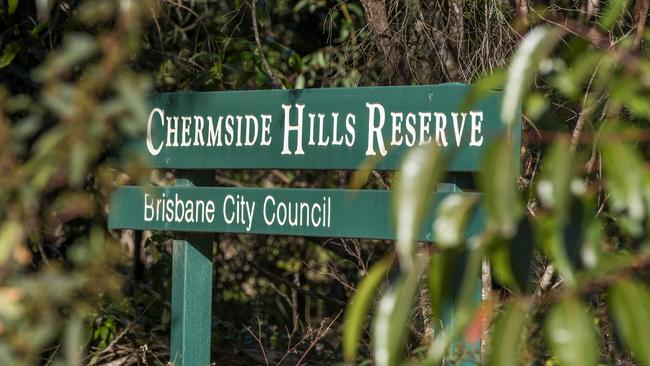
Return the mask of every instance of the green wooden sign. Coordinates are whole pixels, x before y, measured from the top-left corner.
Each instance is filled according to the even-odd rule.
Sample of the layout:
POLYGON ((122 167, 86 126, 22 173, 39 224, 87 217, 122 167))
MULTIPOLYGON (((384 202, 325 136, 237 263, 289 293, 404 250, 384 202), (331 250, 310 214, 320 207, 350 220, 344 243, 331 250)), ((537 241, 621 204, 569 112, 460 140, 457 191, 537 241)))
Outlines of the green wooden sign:
MULTIPOLYGON (((518 140, 521 133, 519 124, 507 132, 500 120, 501 92, 494 92, 469 107, 463 108, 472 86, 461 84, 419 86, 223 92, 178 92, 151 95, 147 121, 142 121, 145 135, 129 144, 130 151, 144 157, 152 168, 178 168, 176 187, 124 187, 116 190, 111 199, 109 221, 110 229, 163 230, 186 233, 183 240, 174 240, 173 249, 171 360, 178 366, 208 365, 210 361, 212 262, 212 233, 217 232, 381 239, 395 239, 395 232, 390 191, 324 189, 276 189, 211 187, 214 175, 202 169, 357 169, 367 160, 377 160, 377 170, 397 170, 407 148, 426 143, 437 143, 447 155, 452 181, 460 181, 457 172, 478 172, 483 157, 491 142, 505 133, 518 140)), ((418 238, 423 241, 432 241, 432 225, 438 204, 449 193, 437 192, 418 238)), ((471 216, 465 236, 480 232, 485 221, 482 209, 478 207, 471 216)), ((479 193, 459 193, 473 196, 479 193)), ((478 345, 466 345, 473 349, 478 345)))
MULTIPOLYGON (((390 191, 370 190, 231 188, 221 187, 175 187, 171 188, 149 187, 125 187, 117 190, 112 197, 109 227, 145 230, 161 230, 195 232, 223 232, 326 237, 341 237, 379 239, 395 239, 395 230, 393 222, 390 191)), ((421 230, 419 240, 432 242, 431 227, 437 205, 448 193, 437 193, 432 204, 432 209, 424 222, 430 223, 421 230)), ((483 214, 478 210, 470 222, 467 236, 482 230, 483 214)), ((476 193, 461 193, 467 195, 479 195, 476 193)))
POLYGON ((156 94, 151 97, 145 137, 134 144, 135 150, 150 159, 151 166, 161 168, 199 169, 357 169, 367 158, 380 158, 377 170, 397 170, 404 152, 410 147, 430 142, 439 144, 451 159, 448 170, 453 172, 477 171, 488 142, 505 132, 499 114, 502 92, 493 92, 467 109, 462 109, 471 86, 464 84, 444 84, 440 85, 354 88, 220 92, 181 92, 156 94))

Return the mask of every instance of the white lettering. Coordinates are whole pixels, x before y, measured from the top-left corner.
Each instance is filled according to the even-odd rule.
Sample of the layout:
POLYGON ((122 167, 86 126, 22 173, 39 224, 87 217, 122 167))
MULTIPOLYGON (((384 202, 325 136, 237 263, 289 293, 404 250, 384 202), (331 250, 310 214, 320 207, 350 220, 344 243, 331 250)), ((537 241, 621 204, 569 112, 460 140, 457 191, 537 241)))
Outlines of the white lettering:
POLYGON ((387 152, 384 146, 383 138, 381 129, 383 128, 385 121, 385 112, 384 108, 381 104, 377 103, 366 103, 366 107, 368 108, 369 112, 369 116, 368 120, 369 124, 368 135, 368 146, 366 151, 366 155, 376 155, 374 148, 373 135, 377 136, 377 144, 379 151, 382 156, 386 156, 387 152), (378 124, 375 124, 375 111, 377 111, 379 115, 379 119, 378 124))
POLYGON ((157 148, 154 148, 152 140, 152 129, 153 115, 158 114, 161 120, 161 124, 164 125, 164 111, 159 108, 154 108, 150 113, 148 120, 147 131, 146 144, 149 152, 154 156, 158 155, 162 149, 164 143, 161 141, 157 148))
POLYGON ((481 134, 481 129, 483 120, 483 111, 474 112, 476 111, 470 111, 471 121, 471 137, 470 146, 481 146, 483 141, 483 136, 481 134), (477 136, 479 135, 481 135, 479 139, 477 136))
POLYGON ((289 133, 293 131, 297 132, 297 147, 293 154, 301 155, 305 154, 302 148, 302 136, 303 114, 304 104, 297 104, 295 105, 298 111, 298 120, 297 124, 292 126, 290 122, 290 113, 291 105, 284 105, 283 103, 282 107, 284 111, 285 115, 284 124, 284 142, 283 149, 281 153, 283 155, 292 155, 291 151, 289 148, 289 133))

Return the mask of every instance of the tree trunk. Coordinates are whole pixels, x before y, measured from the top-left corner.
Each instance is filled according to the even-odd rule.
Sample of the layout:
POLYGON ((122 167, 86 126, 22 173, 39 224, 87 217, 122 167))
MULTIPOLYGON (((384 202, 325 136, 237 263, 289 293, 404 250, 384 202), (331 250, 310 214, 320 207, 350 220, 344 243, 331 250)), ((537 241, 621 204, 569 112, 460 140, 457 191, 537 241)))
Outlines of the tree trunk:
POLYGON ((632 51, 635 51, 639 49, 643 35, 647 16, 650 5, 650 0, 636 0, 635 5, 634 19, 635 35, 634 42, 632 47, 632 51))
POLYGON ((379 47, 384 60, 385 68, 387 72, 390 85, 396 82, 399 64, 399 54, 396 49, 392 34, 390 30, 390 23, 389 23, 385 0, 361 0, 363 6, 365 11, 367 24, 371 31, 377 39, 377 43, 379 47))

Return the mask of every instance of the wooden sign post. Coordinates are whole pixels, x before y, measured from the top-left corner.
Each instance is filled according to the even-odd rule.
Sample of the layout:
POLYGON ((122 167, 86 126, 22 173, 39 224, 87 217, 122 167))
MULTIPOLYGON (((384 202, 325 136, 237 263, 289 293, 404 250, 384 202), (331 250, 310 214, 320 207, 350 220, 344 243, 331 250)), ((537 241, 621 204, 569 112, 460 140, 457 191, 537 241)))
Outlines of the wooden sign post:
MULTIPOLYGON (((367 159, 379 159, 377 170, 397 170, 406 150, 413 146, 430 143, 439 144, 449 159, 448 173, 476 172, 490 142, 507 132, 500 120, 501 93, 493 92, 466 110, 460 109, 471 87, 463 84, 357 88, 220 92, 184 92, 157 94, 151 97, 145 136, 131 146, 134 152, 146 156, 153 168, 178 169, 175 187, 121 187, 111 198, 109 221, 110 229, 165 230, 184 233, 173 244, 172 318, 171 361, 183 366, 208 365, 210 361, 211 299, 212 277, 212 233, 224 232, 305 236, 395 239, 389 191, 329 189, 278 189, 214 187, 213 176, 207 169, 286 169, 355 170, 367 159)), ((478 209, 470 220, 467 235, 480 232, 484 223, 482 210, 478 209)), ((426 223, 432 223, 436 205, 449 192, 440 192, 435 196, 426 223)), ((425 224, 418 238, 423 241, 432 241, 431 224, 425 224)), ((518 142, 520 131, 518 125, 516 131, 509 131, 518 142)), ((452 191, 460 191, 463 187, 452 186, 452 191)))

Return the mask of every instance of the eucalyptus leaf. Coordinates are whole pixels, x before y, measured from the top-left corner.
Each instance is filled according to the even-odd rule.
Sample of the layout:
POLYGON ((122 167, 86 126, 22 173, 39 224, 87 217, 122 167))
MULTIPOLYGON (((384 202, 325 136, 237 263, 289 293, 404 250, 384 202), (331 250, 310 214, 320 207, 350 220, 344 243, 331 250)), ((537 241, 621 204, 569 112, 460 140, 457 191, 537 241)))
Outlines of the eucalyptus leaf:
POLYGON ((538 26, 530 31, 525 37, 515 52, 508 71, 507 81, 505 85, 504 94, 502 105, 501 118, 503 123, 510 126, 514 125, 519 119, 521 111, 520 106, 526 90, 533 79, 540 62, 547 57, 559 39, 559 32, 544 26, 538 26))
POLYGON ((434 241, 442 248, 459 246, 465 238, 465 229, 477 202, 477 196, 473 195, 452 194, 447 196, 440 202, 437 212, 436 219, 433 224, 434 241))
POLYGON ((535 232, 535 236, 539 239, 538 244, 544 252, 551 260, 553 264, 558 270, 567 285, 572 288, 576 284, 574 271, 572 265, 566 250, 565 239, 562 222, 561 224, 556 217, 552 215, 539 216, 534 222, 535 232))
POLYGON ((416 295, 425 266, 423 262, 418 260, 410 270, 405 271, 389 288, 380 300, 373 327, 374 354, 376 366, 393 366, 401 363, 408 333, 413 303, 416 295))
POLYGON ((431 314, 434 321, 434 325, 438 325, 442 319, 443 304, 445 300, 450 300, 454 297, 453 290, 458 281, 453 271, 456 269, 461 257, 461 250, 457 249, 452 250, 443 250, 436 254, 432 255, 429 267, 428 278, 428 285, 430 302, 431 314))
POLYGON ((634 358, 642 364, 646 365, 650 365, 650 347, 648 347, 647 342, 650 337, 650 292, 646 286, 635 281, 629 280, 622 280, 615 284, 609 291, 609 304, 615 321, 617 333, 618 333, 626 345, 633 353, 634 358))
POLYGON ((3 68, 11 64, 11 63, 18 53, 22 50, 22 46, 17 42, 12 42, 3 47, 2 54, 0 57, 0 68, 3 68))
POLYGON ((570 147, 570 140, 562 138, 557 140, 553 145, 544 162, 543 176, 537 186, 538 196, 545 206, 552 209, 559 222, 565 222, 568 217, 568 212, 571 199, 571 183, 576 171, 574 160, 574 154, 570 147))
POLYGON ((19 4, 19 0, 8 0, 8 11, 9 15, 12 15, 16 10, 19 4))
POLYGON ((491 366, 516 365, 520 364, 519 359, 520 354, 519 350, 523 335, 528 307, 527 303, 521 300, 515 300, 507 306, 504 310, 498 317, 491 338, 490 351, 486 365, 491 366))
POLYGON ((10 220, 3 223, 0 227, 0 265, 4 265, 9 258, 16 245, 20 244, 20 242, 23 238, 24 234, 21 223, 17 222, 13 220, 10 220))
POLYGON ((618 19, 623 16, 624 12, 627 7, 629 2, 626 0, 612 0, 608 2, 608 6, 604 14, 600 19, 600 24, 603 28, 607 30, 611 30, 618 19))
POLYGON ((352 362, 356 359, 358 346, 370 307, 372 303, 373 296, 379 287, 385 280, 391 265, 392 258, 385 258, 374 264, 369 271, 366 277, 361 281, 346 310, 344 321, 343 344, 343 349, 344 357, 348 362, 352 362))
POLYGON ((504 136, 500 141, 490 146, 484 159, 479 177, 480 188, 483 193, 483 199, 487 216, 487 224, 489 229, 496 232, 500 236, 510 238, 515 234, 517 222, 523 214, 523 206, 519 196, 517 184, 519 158, 513 154, 514 142, 504 136))
POLYGON ((516 234, 512 240, 495 239, 491 246, 490 259, 494 275, 499 282, 515 293, 530 293, 532 290, 532 283, 531 279, 533 272, 534 249, 537 241, 533 228, 528 218, 525 218, 519 223, 516 234))
POLYGON ((616 139, 617 128, 610 128, 603 132, 605 134, 604 142, 601 147, 603 166, 612 208, 614 211, 622 212, 638 225, 627 227, 629 233, 636 236, 641 234, 641 222, 646 216, 646 208, 644 204, 648 199, 645 195, 647 189, 646 184, 648 178, 643 161, 635 149, 628 144, 616 139))
POLYGON ((416 239, 423 222, 425 214, 431 205, 436 186, 442 175, 444 165, 441 150, 436 144, 431 143, 412 148, 407 153, 401 165, 401 174, 396 184, 395 192, 393 196, 393 206, 396 223, 396 244, 401 266, 406 270, 412 268, 414 264, 414 248, 416 239))
POLYGON ((559 359, 561 365, 582 366, 598 365, 598 360, 597 340, 593 326, 592 318, 589 313, 588 309, 579 299, 573 298, 567 298, 556 304, 551 310, 545 324, 545 334, 553 354, 559 359))

